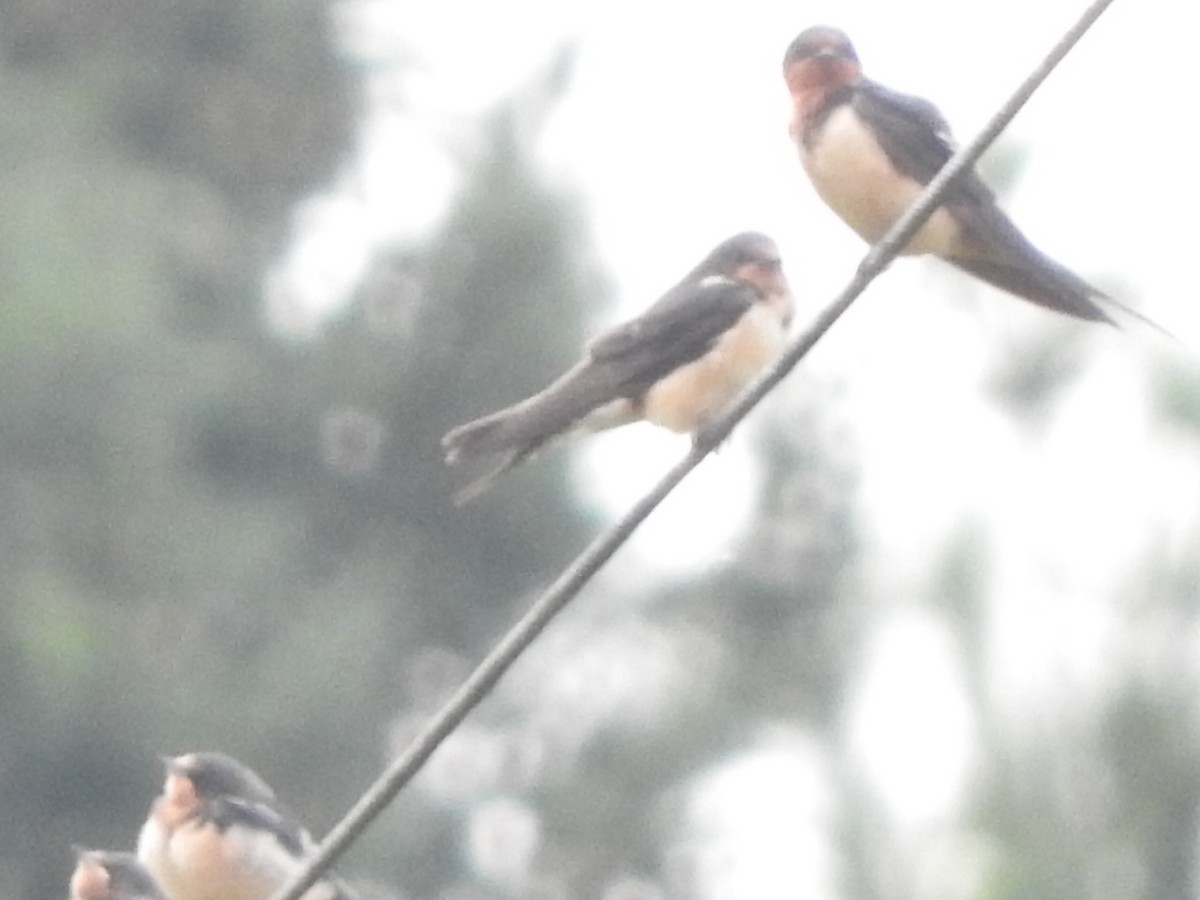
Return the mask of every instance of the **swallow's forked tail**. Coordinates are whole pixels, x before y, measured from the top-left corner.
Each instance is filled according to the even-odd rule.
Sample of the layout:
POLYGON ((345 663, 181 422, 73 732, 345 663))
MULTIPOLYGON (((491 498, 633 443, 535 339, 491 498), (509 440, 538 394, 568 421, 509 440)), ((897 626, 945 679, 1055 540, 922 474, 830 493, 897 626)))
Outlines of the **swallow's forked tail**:
POLYGON ((448 465, 492 454, 518 450, 525 446, 532 448, 539 442, 539 436, 548 432, 548 428, 534 427, 543 423, 533 421, 526 408, 536 397, 451 429, 440 441, 448 465))
POLYGON ((453 429, 441 439, 447 464, 452 465, 462 461, 494 454, 503 454, 498 462, 455 494, 455 504, 461 506, 485 492, 500 475, 524 461, 559 431, 549 428, 550 422, 541 422, 535 406, 532 415, 528 409, 538 397, 535 397, 453 429))
POLYGON ((496 480, 503 474, 529 458, 532 452, 522 453, 515 451, 510 451, 501 458, 499 462, 455 492, 453 499, 455 506, 463 506, 489 490, 496 480))
POLYGON ((483 475, 457 493, 456 502, 460 505, 483 493, 498 476, 528 459, 549 441, 582 424, 594 425, 599 428, 615 426, 629 420, 615 415, 593 423, 597 409, 612 399, 612 387, 597 369, 586 362, 575 367, 541 392, 519 403, 453 429, 441 439, 447 464, 493 455, 502 455, 498 462, 483 475))
POLYGON ((1138 320, 1174 340, 1174 336, 1151 319, 1098 290, 1071 271, 1043 253, 1024 236, 994 202, 957 206, 956 211, 966 227, 966 238, 961 252, 947 256, 948 261, 992 285, 1050 310, 1085 320, 1110 324, 1119 327, 1119 323, 1108 311, 1116 311, 1138 320))
POLYGON ((957 258, 950 260, 957 266, 973 274, 992 285, 1050 310, 1086 320, 1105 323, 1120 327, 1120 322, 1108 313, 1111 309, 1138 321, 1174 341, 1178 341, 1177 337, 1154 320, 1129 306, 1097 290, 1070 271, 1040 253, 1041 258, 1036 266, 1021 264, 1014 265, 990 260, 966 259, 957 258))
POLYGON ((950 262, 990 284, 1053 311, 1090 321, 1116 324, 1097 301, 1105 296, 1062 266, 1039 254, 1041 258, 1035 261, 1022 260, 1016 264, 992 259, 966 258, 952 258, 950 262))
POLYGON ((590 404, 582 404, 578 391, 568 390, 574 386, 561 379, 544 391, 509 407, 454 428, 443 437, 441 442, 448 464, 498 453, 511 452, 524 456, 532 453, 548 440, 568 429, 590 411, 590 404))

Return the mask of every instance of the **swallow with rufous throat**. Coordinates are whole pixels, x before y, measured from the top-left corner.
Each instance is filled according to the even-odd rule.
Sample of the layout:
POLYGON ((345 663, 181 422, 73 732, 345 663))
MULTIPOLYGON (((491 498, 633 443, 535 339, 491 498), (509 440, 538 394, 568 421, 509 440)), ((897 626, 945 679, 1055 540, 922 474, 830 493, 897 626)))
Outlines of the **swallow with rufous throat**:
MULTIPOLYGON (((956 150, 949 128, 941 113, 928 101, 889 89, 864 77, 857 54, 846 34, 835 28, 815 25, 799 34, 785 52, 783 72, 794 105, 790 133, 797 144, 802 164, 820 198, 869 244, 877 242, 908 208, 956 150)), ((911 254, 933 254, 996 287, 1051 310, 1086 320, 1114 323, 1107 310, 1117 308, 1162 330, 1154 323, 1095 288, 1035 247, 998 206, 995 196, 973 170, 964 171, 947 190, 945 201, 917 232, 903 252, 911 254)))
POLYGON ((451 430, 441 441, 449 464, 487 456, 500 458, 497 466, 456 495, 460 504, 484 491, 498 475, 527 459, 548 442, 572 430, 598 431, 644 420, 679 433, 696 433, 715 417, 752 380, 781 354, 795 305, 775 242, 761 233, 745 232, 721 242, 689 273, 640 316, 600 335, 587 345, 583 359, 545 389, 519 403, 451 430))
MULTIPOLYGON (((160 883, 170 900, 266 900, 297 876, 316 849, 310 834, 282 807, 270 787, 251 769, 222 753, 201 752, 165 759, 167 772, 164 786, 138 836, 137 857, 160 883)), ((354 896, 337 878, 325 877, 304 894, 304 900, 353 900, 354 896)))

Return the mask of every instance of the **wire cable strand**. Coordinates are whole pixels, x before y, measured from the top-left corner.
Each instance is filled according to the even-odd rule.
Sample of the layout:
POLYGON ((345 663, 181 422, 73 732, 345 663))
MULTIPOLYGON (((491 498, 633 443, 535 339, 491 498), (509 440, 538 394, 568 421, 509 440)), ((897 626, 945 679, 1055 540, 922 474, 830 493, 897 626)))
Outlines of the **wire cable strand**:
POLYGON ((689 453, 673 467, 620 520, 596 537, 564 570, 499 641, 410 744, 383 772, 328 834, 303 870, 270 900, 298 900, 387 807, 445 739, 489 693, 516 660, 678 484, 708 455, 776 384, 786 376, 894 258, 933 213, 951 182, 976 162, 1113 0, 1095 0, 973 140, 956 152, 906 212, 866 254, 848 285, 760 378, 750 385, 711 425, 698 434, 689 453))

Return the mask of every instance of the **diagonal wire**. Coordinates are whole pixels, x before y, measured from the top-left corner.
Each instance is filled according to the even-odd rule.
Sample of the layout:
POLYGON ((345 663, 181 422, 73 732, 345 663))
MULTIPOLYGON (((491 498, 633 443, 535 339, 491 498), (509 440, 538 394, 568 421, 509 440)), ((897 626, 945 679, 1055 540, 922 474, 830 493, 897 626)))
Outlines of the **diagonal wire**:
POLYGON ((971 142, 960 149, 931 181, 912 206, 865 256, 849 284, 802 334, 790 343, 776 363, 737 398, 694 442, 691 451, 665 475, 624 517, 594 539, 567 567, 502 638, 411 743, 385 770, 330 832, 300 874, 269 900, 300 900, 301 896, 386 808, 443 741, 484 698, 517 659, 687 474, 701 462, 772 388, 792 370, 860 294, 884 270, 935 210, 952 181, 974 164, 1113 0, 1095 0, 971 142))

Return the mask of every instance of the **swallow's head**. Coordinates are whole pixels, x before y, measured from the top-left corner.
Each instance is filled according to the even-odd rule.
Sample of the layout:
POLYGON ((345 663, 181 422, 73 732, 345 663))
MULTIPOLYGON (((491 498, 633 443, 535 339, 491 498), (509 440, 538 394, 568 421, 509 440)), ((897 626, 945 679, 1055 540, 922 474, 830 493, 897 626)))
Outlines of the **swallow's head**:
POLYGON ((781 255, 777 246, 771 238, 758 232, 744 232, 728 239, 717 246, 709 255, 701 267, 704 276, 720 275, 753 286, 761 295, 768 296, 788 292, 787 283, 782 271, 781 255))
POLYGON ((198 802, 224 797, 269 805, 275 804, 275 793, 256 773, 236 760, 224 754, 213 752, 196 752, 163 760, 167 770, 164 798, 198 802))
POLYGON ((798 98, 816 93, 822 96, 827 92, 858 81, 862 73, 857 54, 847 35, 839 29, 827 26, 813 26, 800 33, 792 42, 786 51, 783 63, 784 77, 793 96, 798 98))
POLYGON ((75 869, 70 880, 70 900, 163 900, 164 895, 152 876, 132 853, 85 850, 78 850, 75 869))
POLYGON ((108 900, 112 895, 112 879, 107 869, 100 859, 100 853, 93 851, 79 851, 75 867, 70 880, 70 900, 108 900))

